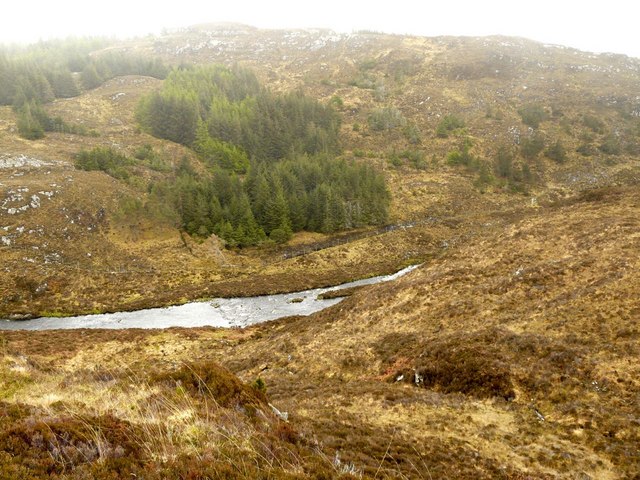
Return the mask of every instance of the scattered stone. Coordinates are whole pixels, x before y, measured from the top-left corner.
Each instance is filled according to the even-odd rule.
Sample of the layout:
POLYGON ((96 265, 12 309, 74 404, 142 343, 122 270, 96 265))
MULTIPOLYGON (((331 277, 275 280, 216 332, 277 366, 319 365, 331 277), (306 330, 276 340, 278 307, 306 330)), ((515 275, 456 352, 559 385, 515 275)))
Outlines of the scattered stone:
POLYGON ((55 162, 46 161, 26 156, 26 155, 11 156, 5 155, 0 155, 0 169, 23 168, 28 167, 37 168, 41 168, 47 166, 52 166, 56 164, 55 162))
POLYGON ((288 412, 282 412, 276 408, 273 404, 269 403, 269 405, 271 408, 274 414, 282 420, 286 422, 288 422, 288 412))

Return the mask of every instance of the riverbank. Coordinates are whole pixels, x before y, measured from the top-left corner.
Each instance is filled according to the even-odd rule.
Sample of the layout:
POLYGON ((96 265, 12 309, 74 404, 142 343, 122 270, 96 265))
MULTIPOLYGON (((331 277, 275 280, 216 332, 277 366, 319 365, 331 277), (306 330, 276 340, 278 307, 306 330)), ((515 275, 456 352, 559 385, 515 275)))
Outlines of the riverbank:
MULTIPOLYGON (((167 256, 159 249, 156 263, 150 269, 134 268, 133 260, 130 269, 121 271, 88 268, 80 271, 64 266, 41 265, 33 267, 36 271, 4 281, 0 278, 0 318, 25 319, 46 316, 67 316, 137 310, 183 304, 205 298, 222 298, 280 294, 335 285, 366 277, 390 274, 410 264, 419 263, 431 258, 441 250, 440 243, 425 229, 422 243, 413 241, 405 231, 394 231, 317 251, 309 254, 286 259, 276 251, 271 253, 259 250, 224 252, 230 264, 221 266, 204 251, 206 245, 193 246, 193 254, 185 258, 181 268, 162 261, 167 256)), ((139 257, 153 258, 148 252, 139 257)))
POLYGON ((343 289, 347 291, 352 289, 393 280, 415 269, 418 265, 412 265, 390 275, 371 277, 335 286, 281 294, 228 298, 216 298, 207 301, 191 302, 181 305, 132 311, 64 317, 49 316, 25 320, 8 320, 0 321, 0 330, 45 330, 87 328, 98 329, 157 328, 186 327, 203 327, 207 326, 228 328, 243 327, 288 316, 308 315, 340 302, 343 299, 333 294, 333 298, 322 298, 325 294, 343 289))

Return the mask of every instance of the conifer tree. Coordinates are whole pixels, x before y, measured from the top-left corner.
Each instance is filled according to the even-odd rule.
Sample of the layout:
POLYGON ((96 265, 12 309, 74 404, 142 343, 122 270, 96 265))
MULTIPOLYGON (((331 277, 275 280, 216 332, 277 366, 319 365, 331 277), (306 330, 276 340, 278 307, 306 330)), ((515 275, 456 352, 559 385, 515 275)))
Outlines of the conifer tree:
POLYGON ((266 233, 270 233, 274 230, 279 228, 287 230, 291 230, 291 223, 289 217, 289 211, 282 187, 276 184, 272 184, 272 197, 267 201, 264 214, 265 214, 263 227, 266 233))
POLYGON ((96 68, 95 64, 91 63, 84 68, 81 74, 81 80, 83 85, 85 89, 92 89, 98 87, 103 81, 98 72, 96 68))
POLYGON ((20 109, 17 114, 18 116, 17 124, 19 135, 24 138, 30 140, 40 139, 44 137, 44 129, 36 117, 33 115, 31 105, 30 103, 25 103, 20 109))
POLYGON ((65 69, 59 69, 51 72, 49 75, 49 84, 50 82, 55 98, 71 98, 79 95, 80 92, 76 83, 70 71, 65 69))

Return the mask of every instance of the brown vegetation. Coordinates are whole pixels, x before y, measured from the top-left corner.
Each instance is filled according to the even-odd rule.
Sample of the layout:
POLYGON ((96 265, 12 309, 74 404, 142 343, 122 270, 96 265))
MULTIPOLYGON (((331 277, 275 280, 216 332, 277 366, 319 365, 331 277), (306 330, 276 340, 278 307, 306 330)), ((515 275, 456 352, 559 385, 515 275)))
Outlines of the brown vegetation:
MULTIPOLYGON (((83 419, 99 425, 114 424, 134 436, 141 453, 130 453, 132 472, 155 471, 168 475, 222 475, 222 464, 198 458, 223 458, 212 440, 231 417, 237 429, 255 439, 241 457, 253 459, 244 479, 268 471, 273 477, 325 475, 328 479, 348 472, 374 478, 574 478, 578 474, 595 478, 633 478, 638 475, 638 397, 639 393, 637 275, 639 193, 633 188, 616 188, 539 210, 499 232, 483 232, 393 283, 367 287, 335 306, 314 316, 285 319, 242 330, 221 330, 2 332, 2 396, 13 433, 25 428, 24 417, 44 415, 56 433, 69 422, 68 449, 93 449, 79 444, 86 433, 74 419, 83 419), (210 361, 214 359, 251 384, 260 376, 272 404, 289 414, 289 425, 274 417, 260 390, 239 382, 210 361), (197 412, 189 418, 178 413, 187 411, 197 412), (151 427, 159 417, 165 423, 151 427)), ((116 450, 118 443, 107 430, 103 435, 116 450)), ((74 467, 79 472, 96 468, 86 463, 74 467)), ((42 459, 44 453, 22 448, 29 454, 42 459)), ((35 435, 40 427, 29 427, 27 437, 35 435)))
MULTIPOLYGON (((0 170, 2 201, 18 188, 57 192, 38 207, 12 216, 1 212, 0 234, 12 242, 0 244, 0 314, 51 314, 138 308, 208 296, 252 295, 330 285, 427 260, 424 266, 395 282, 359 289, 339 304, 310 317, 287 318, 242 330, 216 330, 0 332, 0 478, 282 478, 395 478, 614 479, 640 478, 640 342, 639 185, 637 106, 630 94, 638 83, 638 61, 622 57, 596 56, 506 38, 428 39, 362 33, 309 51, 274 31, 231 34, 202 27, 129 46, 162 55, 171 61, 237 61, 251 66, 276 91, 297 88, 338 105, 343 117, 344 155, 383 168, 392 192, 392 222, 403 227, 386 232, 357 232, 346 243, 320 234, 299 234, 287 248, 224 250, 214 237, 202 242, 179 233, 172 224, 136 207, 153 172, 143 168, 131 184, 98 173, 73 170, 70 159, 78 149, 117 143, 125 151, 149 143, 168 159, 179 159, 187 150, 136 131, 131 118, 137 96, 158 86, 154 79, 118 78, 78 98, 58 101, 46 108, 104 133, 96 138, 51 133, 44 141, 25 142, 12 131, 15 119, 9 107, 0 109, 0 147, 11 155, 23 153, 55 164, 0 170), (549 148, 560 140, 567 157, 555 161, 534 149, 521 156, 520 140, 533 138, 525 119, 549 148), (395 108, 412 128, 369 128, 369 113, 387 106, 395 108), (233 49, 180 49, 219 36, 233 49), (463 126, 437 136, 440 119, 453 113, 463 126), (492 163, 502 150, 504 175, 498 179, 492 163), (447 163, 453 150, 469 165, 447 163), (527 120, 527 104, 539 116, 527 120), (266 46, 258 56, 254 45, 263 41, 266 46), (481 183, 482 161, 490 168, 481 183), (269 404, 288 415, 287 423, 269 404)), ((322 32, 299 34, 313 44, 322 32)))
MULTIPOLYGON (((132 477, 157 478, 224 478, 245 479, 262 477, 290 479, 299 478, 336 478, 342 476, 330 461, 317 452, 315 446, 299 434, 296 428, 273 414, 263 391, 243 384, 230 373, 212 362, 190 362, 175 370, 162 371, 163 365, 145 363, 143 367, 158 370, 149 377, 134 373, 130 368, 105 368, 96 366, 91 371, 73 370, 65 374, 31 365, 18 376, 37 376, 39 385, 52 387, 44 397, 29 398, 10 388, 6 375, 15 365, 13 357, 5 355, 0 395, 4 397, 12 392, 27 403, 0 401, 0 479, 56 478, 94 478, 99 479, 132 477), (98 390, 98 394, 88 394, 91 389, 98 390)), ((82 369, 90 366, 86 361, 82 369)))

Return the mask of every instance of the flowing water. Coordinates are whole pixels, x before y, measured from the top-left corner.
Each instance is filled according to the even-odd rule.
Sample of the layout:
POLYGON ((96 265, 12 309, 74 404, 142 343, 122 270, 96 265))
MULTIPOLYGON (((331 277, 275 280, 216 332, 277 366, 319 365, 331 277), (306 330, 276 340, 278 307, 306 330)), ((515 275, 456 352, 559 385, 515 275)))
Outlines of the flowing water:
POLYGON ((293 293, 240 298, 221 298, 162 308, 154 308, 135 311, 65 317, 44 317, 28 320, 13 321, 9 320, 0 320, 0 329, 11 330, 38 330, 88 328, 122 329, 129 328, 154 328, 210 326, 219 327, 242 327, 283 317, 297 315, 308 315, 340 302, 341 298, 318 300, 318 295, 330 291, 390 281, 409 272, 418 266, 413 265, 391 275, 375 277, 347 283, 333 287, 308 290, 293 293))

